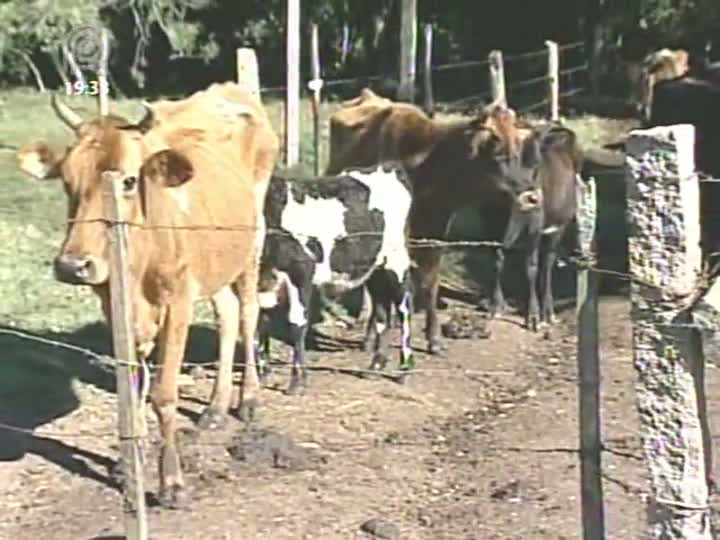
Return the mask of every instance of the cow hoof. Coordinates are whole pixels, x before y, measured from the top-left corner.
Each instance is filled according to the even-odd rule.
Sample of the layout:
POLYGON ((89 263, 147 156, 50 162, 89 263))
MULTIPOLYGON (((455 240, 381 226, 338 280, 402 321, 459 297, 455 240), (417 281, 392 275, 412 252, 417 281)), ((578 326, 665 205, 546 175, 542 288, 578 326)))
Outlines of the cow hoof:
POLYGON ((226 427, 228 422, 228 418, 226 414, 213 407, 207 407, 198 420, 197 425, 200 429, 212 431, 222 429, 226 427))
POLYGON ((434 340, 429 342, 428 347, 428 354, 435 356, 442 357, 446 357, 448 349, 446 345, 438 340, 434 340))
POLYGON ((186 489, 182 486, 176 485, 172 485, 160 491, 158 498, 158 502, 162 508, 175 510, 188 509, 190 505, 190 498, 186 489))
POLYGON ((285 393, 289 396, 295 396, 304 394, 306 386, 305 381, 299 377, 291 377, 288 387, 285 393))
POLYGON ((257 417, 257 412, 259 408, 259 404, 257 399, 251 399, 247 400, 243 400, 239 406, 237 411, 237 415, 238 419, 242 422, 249 423, 254 421, 257 417))
POLYGON ((381 371, 385 369, 389 360, 381 353, 374 353, 369 369, 373 371, 381 371))
POLYGON ((260 384, 264 386, 269 384, 271 380, 273 374, 273 370, 268 366, 266 366, 259 375, 259 380, 260 384))
POLYGON ((531 316, 526 319, 526 328, 533 332, 538 332, 539 328, 539 318, 536 316, 531 316))

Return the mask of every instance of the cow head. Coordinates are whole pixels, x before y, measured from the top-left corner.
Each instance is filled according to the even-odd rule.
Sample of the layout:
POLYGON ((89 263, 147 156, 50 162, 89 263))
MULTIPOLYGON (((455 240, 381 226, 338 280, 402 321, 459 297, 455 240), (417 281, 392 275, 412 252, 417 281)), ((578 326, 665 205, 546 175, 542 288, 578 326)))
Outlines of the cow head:
POLYGON ((535 167, 539 154, 534 154, 535 147, 524 143, 532 131, 518 126, 515 111, 501 104, 494 104, 487 107, 482 115, 470 121, 463 133, 463 137, 468 148, 466 158, 469 166, 469 177, 476 178, 467 185, 474 186, 475 196, 485 197, 488 189, 502 192, 516 204, 526 210, 538 207, 541 201, 535 167))
POLYGON ((689 69, 689 57, 687 52, 683 50, 671 50, 666 48, 648 54, 644 59, 641 74, 639 78, 639 98, 638 108, 641 115, 644 120, 649 120, 653 96, 653 88, 656 82, 663 80, 676 78, 685 75, 689 69))
POLYGON ((98 285, 105 283, 108 277, 108 266, 106 256, 106 217, 103 205, 103 187, 102 172, 108 170, 121 171, 123 178, 123 218, 132 221, 140 218, 138 205, 132 202, 137 199, 139 190, 138 179, 143 159, 148 152, 142 134, 153 123, 150 111, 138 125, 129 125, 125 119, 113 116, 85 120, 53 96, 52 106, 59 119, 74 131, 75 141, 63 153, 53 150, 43 143, 34 143, 18 150, 19 168, 37 179, 61 179, 68 202, 68 224, 66 236, 59 254, 54 261, 54 269, 57 280, 73 284, 98 285))

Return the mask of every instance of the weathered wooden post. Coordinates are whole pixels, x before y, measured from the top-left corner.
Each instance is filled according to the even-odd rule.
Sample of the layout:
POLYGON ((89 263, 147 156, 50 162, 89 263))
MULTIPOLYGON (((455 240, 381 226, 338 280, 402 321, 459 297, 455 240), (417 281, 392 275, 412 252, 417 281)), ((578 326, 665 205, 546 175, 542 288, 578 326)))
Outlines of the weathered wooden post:
POLYGON ((111 316, 114 356, 116 360, 116 383, 118 400, 119 449, 124 466, 123 510, 126 535, 128 540, 147 540, 148 536, 141 443, 139 435, 144 433, 144 419, 140 415, 141 408, 138 384, 134 385, 133 380, 139 382, 140 377, 137 362, 133 330, 133 322, 127 239, 127 224, 120 222, 120 202, 122 198, 122 177, 115 171, 103 172, 103 198, 105 214, 110 222, 108 233, 109 241, 111 316))
POLYGON ((417 0, 402 0, 401 5, 402 12, 401 17, 400 69, 399 80, 399 86, 397 94, 397 99, 403 101, 414 102, 415 94, 416 68, 417 46, 417 0))
POLYGON ((321 77, 321 72, 319 50, 319 38, 318 25, 313 23, 311 34, 311 66, 312 78, 308 83, 308 87, 312 92, 313 133, 314 159, 314 173, 317 177, 320 173, 320 148, 321 144, 320 119, 321 91, 323 85, 323 81, 321 77))
POLYGON ((489 53, 489 60, 490 80, 492 96, 493 101, 501 100, 502 104, 507 105, 506 89, 504 73, 503 55, 501 51, 497 50, 494 50, 489 53))
POLYGON ((97 69, 98 99, 99 115, 106 116, 109 112, 109 104, 108 68, 109 56, 110 52, 109 35, 108 30, 103 27, 100 34, 101 38, 100 56, 97 69))
POLYGON ((547 75, 548 81, 548 116, 551 121, 559 121, 559 51, 557 42, 547 40, 545 43, 548 50, 548 71, 547 75))
POLYGON ((286 166, 291 167, 298 163, 299 159, 300 115, 300 0, 287 0, 287 25, 286 48, 286 69, 287 73, 286 86, 285 131, 285 155, 286 166))
POLYGON ((631 309, 635 366, 638 374, 637 405, 640 416, 643 445, 652 483, 652 495, 648 514, 650 539, 711 539, 703 434, 694 374, 703 360, 697 330, 689 326, 688 305, 696 291, 701 263, 699 213, 699 186, 694 163, 695 129, 687 124, 631 131, 626 143, 626 157, 629 234, 629 264, 633 280, 631 286, 631 309))
POLYGON ((597 212, 597 204, 595 178, 590 177, 586 183, 579 177, 577 181, 577 218, 581 255, 577 276, 577 331, 578 335, 577 356, 579 379, 579 413, 582 514, 584 540, 604 540, 604 515, 601 460, 602 446, 600 418, 600 381, 598 301, 598 286, 599 276, 592 268, 594 261, 594 240, 597 212))
POLYGON ((432 24, 426 24, 424 28, 424 65, 423 69, 424 91, 424 105, 425 111, 430 117, 434 116, 434 103, 432 77, 432 43, 433 29, 432 24))
POLYGON ((259 97, 260 95, 260 89, 259 72, 257 56, 255 50, 251 48, 238 48, 236 51, 236 62, 237 80, 238 84, 245 87, 251 93, 259 97))

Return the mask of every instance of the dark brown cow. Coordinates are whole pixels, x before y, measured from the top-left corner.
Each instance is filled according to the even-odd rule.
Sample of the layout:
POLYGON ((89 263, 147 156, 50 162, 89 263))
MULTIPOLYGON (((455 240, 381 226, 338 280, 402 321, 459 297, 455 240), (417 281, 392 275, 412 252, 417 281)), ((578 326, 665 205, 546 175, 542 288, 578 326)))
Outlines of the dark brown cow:
MULTIPOLYGON (((431 119, 416 106, 384 100, 366 89, 359 97, 334 113, 330 120, 331 140, 331 155, 327 173, 331 174, 350 166, 369 166, 384 160, 398 160, 406 167, 413 185, 413 201, 410 219, 410 231, 413 238, 444 239, 452 216, 458 209, 469 206, 481 208, 485 211, 509 210, 514 201, 527 197, 527 188, 520 179, 507 175, 506 159, 510 154, 516 154, 522 139, 530 131, 517 129, 514 111, 491 103, 479 117, 444 122, 431 119)), ((414 247, 412 252, 420 273, 420 295, 427 313, 426 332, 430 353, 438 353, 443 347, 439 339, 436 307, 439 281, 439 269, 443 250, 435 247, 414 247)))
POLYGON ((164 504, 174 506, 182 499, 184 484, 176 442, 177 379, 185 349, 194 299, 211 298, 219 321, 219 368, 211 403, 203 416, 210 425, 229 409, 231 398, 231 369, 240 320, 246 364, 240 401, 240 414, 251 413, 258 399, 259 386, 255 364, 254 338, 258 319, 257 285, 259 260, 265 235, 262 205, 280 145, 260 101, 233 83, 218 84, 175 104, 162 103, 156 121, 152 107, 140 125, 130 125, 115 116, 84 121, 60 101, 52 100, 57 114, 75 133, 75 140, 65 153, 55 152, 38 143, 19 150, 20 168, 38 178, 62 178, 71 221, 61 250, 54 263, 56 278, 67 283, 91 286, 100 297, 106 317, 110 315, 106 232, 101 177, 107 173, 122 185, 122 218, 138 226, 130 226, 129 247, 136 344, 144 358, 157 343, 160 372, 151 392, 151 401, 159 420, 163 444, 160 456, 160 497, 164 504))
MULTIPOLYGON (((555 318, 552 285, 552 276, 559 245, 570 225, 575 225, 576 203, 576 189, 583 158, 574 131, 559 125, 552 124, 544 128, 535 129, 527 136, 523 137, 515 154, 510 156, 503 166, 507 168, 505 175, 516 179, 527 191, 515 201, 503 242, 503 248, 496 252, 496 279, 492 310, 495 315, 505 310, 505 302, 501 285, 501 280, 504 261, 504 251, 513 246, 522 232, 526 229, 528 234, 526 268, 529 287, 529 295, 525 323, 531 329, 536 332, 540 322, 552 324, 555 318), (539 286, 542 293, 542 302, 538 300, 538 274, 540 278, 539 286)), ((579 247, 575 235, 573 248, 579 247)))

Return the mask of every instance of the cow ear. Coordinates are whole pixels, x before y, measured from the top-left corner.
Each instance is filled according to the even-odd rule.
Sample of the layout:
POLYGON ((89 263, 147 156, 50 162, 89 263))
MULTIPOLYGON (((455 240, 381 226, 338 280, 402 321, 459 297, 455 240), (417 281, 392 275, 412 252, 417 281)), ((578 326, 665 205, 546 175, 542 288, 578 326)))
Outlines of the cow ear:
POLYGON ((477 157, 481 153, 495 153, 496 149, 499 145, 500 140, 491 129, 484 126, 476 126, 476 128, 470 132, 469 144, 470 148, 470 158, 473 159, 477 157))
POLYGON ((194 169, 190 161, 183 154, 171 149, 167 149, 153 154, 145 163, 142 168, 141 176, 168 187, 177 187, 189 181, 194 176, 194 169))
POLYGON ((39 180, 56 179, 61 176, 61 165, 64 157, 64 153, 55 151, 43 142, 37 142, 22 147, 18 150, 16 155, 19 169, 28 175, 39 180))

